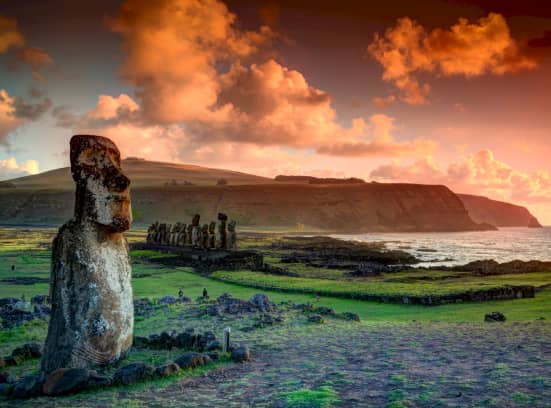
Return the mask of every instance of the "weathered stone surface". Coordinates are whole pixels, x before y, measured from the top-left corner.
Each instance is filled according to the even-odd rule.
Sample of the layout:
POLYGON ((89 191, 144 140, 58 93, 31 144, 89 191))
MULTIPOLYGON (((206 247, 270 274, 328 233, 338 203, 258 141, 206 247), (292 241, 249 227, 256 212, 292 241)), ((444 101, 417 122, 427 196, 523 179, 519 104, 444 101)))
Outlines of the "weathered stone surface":
POLYGON ((69 394, 84 390, 87 386, 90 375, 89 371, 87 369, 77 368, 61 368, 54 371, 47 376, 42 388, 42 392, 46 395, 52 396, 69 394))
POLYGON ((231 357, 234 362, 240 362, 249 361, 251 357, 250 351, 248 347, 245 345, 241 345, 236 348, 232 349, 231 353, 231 357))
POLYGON ((154 368, 145 364, 141 363, 134 363, 123 367, 116 371, 113 378, 113 383, 127 385, 137 382, 146 380, 151 377, 152 373, 154 372, 154 368))
POLYGON ((0 384, 4 384, 6 383, 11 384, 16 382, 16 378, 14 377, 9 373, 5 371, 1 372, 0 373, 0 384))
POLYGON ((42 394, 42 386, 43 382, 41 376, 37 375, 32 375, 22 378, 20 381, 16 383, 11 394, 13 398, 21 399, 30 398, 38 396, 42 394))
POLYGON ((40 295, 36 295, 31 298, 31 304, 36 305, 42 305, 46 303, 49 303, 49 300, 47 295, 39 294, 40 295))
POLYGON ((87 387, 85 388, 89 389, 106 387, 111 385, 112 383, 112 379, 108 377, 97 375, 97 373, 93 371, 90 371, 90 376, 88 380, 87 387))
POLYGON ((77 135, 71 139, 71 172, 76 185, 75 208, 74 218, 61 227, 53 244, 50 295, 52 306, 52 313, 41 366, 42 371, 49 373, 58 368, 87 367, 116 361, 126 354, 132 343, 133 315, 131 272, 127 242, 122 232, 129 228, 132 220, 129 187, 130 181, 122 172, 120 165, 120 154, 116 146, 109 139, 98 136, 77 135))
POLYGON ((506 318, 504 314, 500 312, 492 312, 487 314, 486 313, 484 320, 487 322, 502 322, 506 321, 506 318))
POLYGON ((261 312, 273 312, 275 311, 275 307, 266 294, 260 293, 253 295, 249 301, 251 303, 257 307, 261 312))
POLYGON ((171 296, 165 296, 160 299, 159 298, 158 304, 162 305, 167 304, 176 304, 178 301, 175 297, 171 296))
POLYGON ((226 214, 222 213, 218 213, 217 218, 219 222, 218 227, 218 235, 216 240, 217 244, 218 249, 226 249, 227 245, 227 229, 226 225, 227 221, 228 218, 226 214))
POLYGON ((324 323, 324 320, 322 316, 318 314, 310 314, 308 317, 308 322, 313 323, 320 324, 324 323))
POLYGON ((175 360, 176 364, 183 369, 195 368, 201 366, 205 364, 204 355, 200 353, 192 352, 186 352, 175 360))
POLYGON ((156 374, 161 377, 167 377, 175 374, 181 370, 180 366, 176 363, 172 363, 164 365, 163 365, 156 368, 156 374))
POLYGON ((350 312, 344 312, 340 315, 346 320, 360 322, 360 317, 358 314, 350 312))
POLYGON ((38 358, 42 356, 41 347, 38 343, 27 343, 13 350, 11 355, 15 357, 20 357, 21 359, 25 359, 38 358))
POLYGON ((21 357, 17 356, 6 356, 8 357, 4 357, 5 365, 8 366, 16 366, 22 363, 23 359, 21 357))
POLYGON ((237 250, 237 242, 236 225, 236 221, 233 220, 228 223, 227 249, 230 250, 237 250))

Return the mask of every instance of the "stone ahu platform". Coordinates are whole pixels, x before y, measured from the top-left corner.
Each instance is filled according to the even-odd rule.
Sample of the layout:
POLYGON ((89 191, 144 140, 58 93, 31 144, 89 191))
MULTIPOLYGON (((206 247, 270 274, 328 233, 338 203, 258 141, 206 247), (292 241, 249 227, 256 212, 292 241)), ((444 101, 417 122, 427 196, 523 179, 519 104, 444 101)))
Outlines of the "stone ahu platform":
POLYGON ((263 255, 255 251, 211 249, 163 245, 154 243, 132 243, 130 249, 137 250, 152 250, 164 253, 168 253, 178 255, 175 257, 161 257, 155 258, 154 262, 170 266, 190 266, 202 273, 209 273, 215 270, 237 270, 241 269, 260 270, 264 268, 263 255))

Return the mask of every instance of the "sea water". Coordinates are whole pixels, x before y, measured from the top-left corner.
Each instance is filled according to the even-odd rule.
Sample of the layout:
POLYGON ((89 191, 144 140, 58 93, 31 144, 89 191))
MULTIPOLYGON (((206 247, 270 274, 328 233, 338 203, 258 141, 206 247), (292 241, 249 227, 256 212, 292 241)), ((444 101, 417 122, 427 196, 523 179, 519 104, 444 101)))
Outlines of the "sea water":
POLYGON ((373 233, 346 235, 340 234, 331 236, 337 238, 367 242, 384 242, 387 249, 400 249, 412 254, 422 261, 418 266, 458 265, 478 260, 493 259, 499 262, 518 260, 526 261, 530 260, 551 261, 551 227, 542 228, 501 228, 497 231, 434 233, 373 233))

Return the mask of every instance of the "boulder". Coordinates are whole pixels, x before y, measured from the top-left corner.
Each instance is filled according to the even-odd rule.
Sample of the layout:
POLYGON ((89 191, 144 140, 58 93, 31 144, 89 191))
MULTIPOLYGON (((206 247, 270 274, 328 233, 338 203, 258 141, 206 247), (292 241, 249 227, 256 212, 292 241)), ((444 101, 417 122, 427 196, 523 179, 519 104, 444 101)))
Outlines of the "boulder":
POLYGON ((3 307, 7 305, 13 305, 17 304, 20 300, 21 299, 10 297, 6 297, 8 298, 0 298, 0 307, 3 307))
POLYGON ((12 398, 23 399, 30 398, 38 396, 42 394, 42 387, 43 381, 40 375, 30 375, 19 380, 15 385, 12 391, 11 396, 12 398))
POLYGON ((245 345, 241 345, 237 347, 232 349, 231 353, 231 357, 232 361, 237 362, 242 362, 249 361, 251 357, 250 351, 248 347, 245 345))
POLYGON ((268 296, 262 293, 258 293, 253 296, 249 301, 249 303, 253 304, 259 311, 266 313, 274 312, 275 311, 275 307, 273 303, 269 300, 268 296))
POLYGON ((183 369, 192 369, 204 365, 204 355, 200 353, 194 352, 187 352, 179 357, 174 361, 177 365, 183 369))
POLYGON ((487 322, 505 322, 506 320, 506 318, 504 314, 500 312, 492 312, 487 314, 486 313, 484 320, 487 322))
POLYGON ((310 314, 308 317, 308 322, 313 323, 320 324, 324 323, 324 320, 322 316, 318 314, 310 314))
POLYGON ((14 387, 13 384, 5 383, 0 383, 0 396, 10 396, 14 387))
POLYGON ((88 369, 78 368, 61 368, 54 371, 47 376, 42 388, 43 394, 50 396, 64 395, 81 391, 87 388, 88 383, 90 376, 88 369))
POLYGON ((6 366, 16 366, 22 363, 23 359, 21 357, 17 356, 6 356, 8 357, 4 357, 4 359, 6 366))
POLYGON ((134 363, 125 366, 116 371, 113 378, 113 382, 117 384, 129 385, 130 384, 146 380, 151 377, 152 373, 154 372, 154 368, 143 363, 134 363))
POLYGON ((176 363, 168 363, 170 364, 163 365, 156 368, 156 374, 161 377, 167 377, 175 374, 181 370, 180 366, 176 363))
POLYGON ((41 294, 37 295, 36 295, 31 298, 31 304, 34 305, 42 305, 48 303, 49 300, 47 295, 41 294))
POLYGON ((158 304, 161 305, 168 305, 175 304, 178 302, 176 298, 172 296, 165 296, 158 300, 158 304))
POLYGON ((181 348, 189 349, 194 347, 195 343, 196 336, 193 329, 189 329, 179 334, 175 337, 175 346, 181 348))
POLYGON ((204 346, 204 351, 211 352, 209 351, 214 351, 220 349, 222 349, 222 345, 220 341, 216 339, 215 339, 206 344, 205 348, 204 346))
POLYGON ((335 315, 335 312, 333 308, 322 306, 320 306, 316 308, 315 307, 314 312, 321 315, 326 315, 331 316, 335 315))
POLYGON ((16 378, 14 377, 9 373, 5 371, 1 372, 0 373, 0 384, 12 384, 16 382, 16 378))
POLYGON ((344 312, 340 315, 346 320, 360 322, 360 318, 358 314, 349 312, 344 312))
POLYGON ((90 376, 88 380, 87 387, 88 389, 101 388, 107 387, 111 385, 112 383, 112 379, 108 377, 103 376, 99 376, 95 371, 91 370, 90 372, 89 370, 90 376))
POLYGON ((27 343, 22 346, 17 348, 12 351, 12 356, 16 357, 20 357, 22 360, 27 359, 36 358, 40 358, 42 355, 41 349, 41 345, 36 343, 27 343))

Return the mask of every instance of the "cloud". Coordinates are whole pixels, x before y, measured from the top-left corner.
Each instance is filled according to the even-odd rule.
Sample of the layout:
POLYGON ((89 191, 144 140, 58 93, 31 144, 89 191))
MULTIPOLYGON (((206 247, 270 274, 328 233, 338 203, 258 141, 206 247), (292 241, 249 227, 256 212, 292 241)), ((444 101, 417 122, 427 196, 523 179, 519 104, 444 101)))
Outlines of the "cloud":
POLYGON ((47 66, 54 64, 54 60, 47 52, 40 48, 34 47, 27 47, 25 37, 19 29, 17 24, 17 20, 5 17, 0 15, 0 54, 6 53, 12 49, 17 50, 14 61, 12 63, 14 69, 17 69, 17 61, 29 65, 32 69, 32 76, 37 80, 42 81, 43 77, 39 70, 47 66))
POLYGON ((18 164, 16 158, 12 157, 11 158, 0 160, 0 180, 2 180, 25 176, 28 175, 37 174, 39 171, 39 162, 35 160, 28 160, 19 164, 18 164))
POLYGON ((52 105, 50 98, 45 98, 40 102, 32 104, 23 98, 19 97, 13 97, 8 94, 6 90, 0 88, 0 145, 9 146, 8 138, 12 131, 30 121, 38 120, 52 105))
POLYGON ((231 63, 239 59, 246 58, 257 52, 260 46, 270 40, 271 30, 267 27, 263 27, 258 31, 240 31, 235 26, 236 17, 222 2, 215 0, 164 0, 157 2, 141 0, 127 0, 121 7, 116 17, 111 20, 110 26, 113 31, 122 34, 126 55, 126 59, 121 69, 121 76, 138 89, 137 95, 141 102, 145 117, 157 123, 172 123, 185 120, 202 118, 206 120, 212 117, 217 111, 211 109, 216 102, 219 89, 217 65, 231 63))
POLYGON ((11 19, 0 15, 0 54, 7 52, 11 48, 15 48, 22 47, 25 42, 24 37, 18 28, 16 19, 11 19))
POLYGON ((374 105, 378 108, 385 108, 394 104, 397 102, 397 98, 393 95, 389 95, 386 97, 374 97, 372 101, 374 105))
POLYGON ((519 44, 511 35, 509 27, 504 17, 500 14, 490 13, 487 17, 481 18, 475 23, 471 23, 466 19, 462 18, 454 25, 447 29, 438 28, 428 31, 417 22, 407 17, 398 20, 396 26, 387 29, 384 34, 376 33, 373 41, 368 48, 368 53, 383 66, 383 80, 393 83, 400 92, 400 99, 407 103, 416 105, 428 103, 429 84, 421 84, 417 76, 422 73, 430 73, 447 77, 454 76, 475 77, 487 74, 499 75, 537 68, 538 62, 523 53, 519 44))
POLYGON ((485 149, 464 157, 461 161, 449 165, 445 170, 440 168, 430 156, 409 164, 401 164, 396 162, 378 167, 370 173, 371 177, 377 180, 439 184, 445 184, 457 192, 487 195, 497 199, 512 200, 524 203, 538 203, 551 201, 551 175, 546 171, 538 171, 531 174, 517 170, 507 164, 496 159, 492 151, 485 149))
POLYGON ((9 133, 15 129, 22 124, 23 120, 15 115, 16 110, 15 105, 15 98, 11 97, 4 89, 0 89, 0 145, 8 146, 8 140, 7 140, 9 133))

